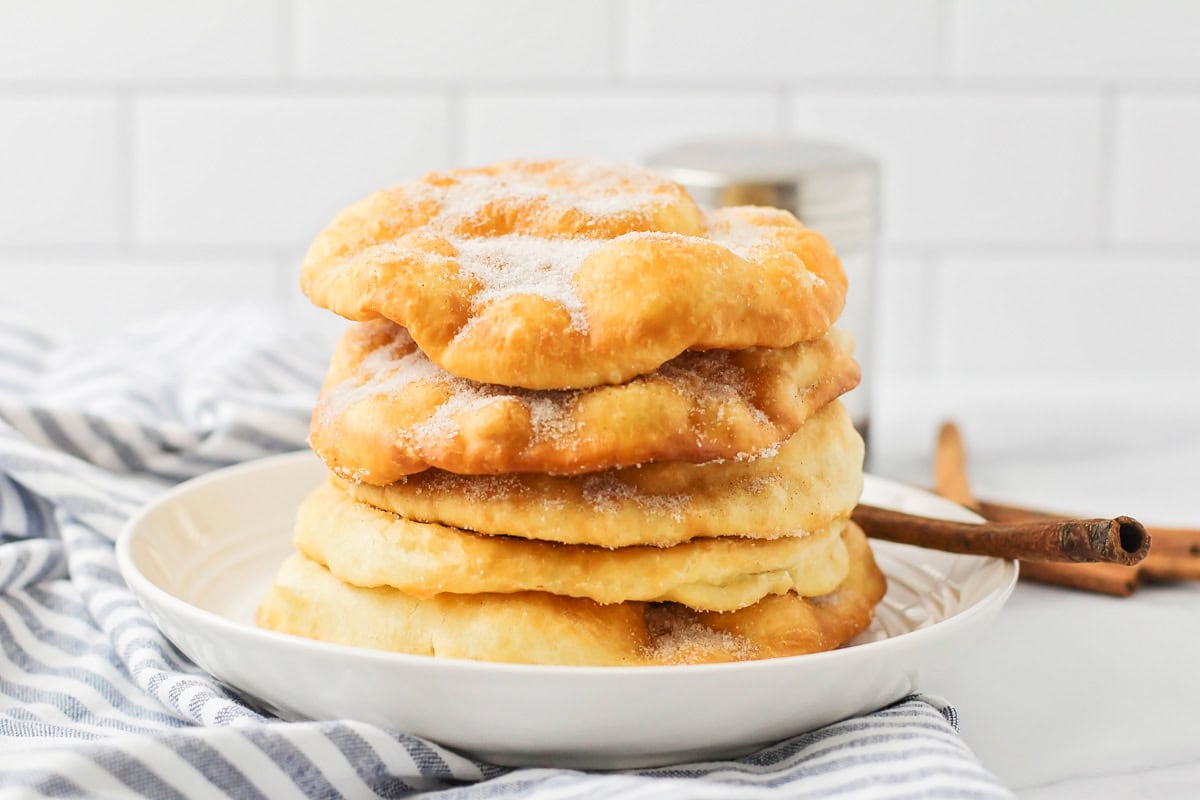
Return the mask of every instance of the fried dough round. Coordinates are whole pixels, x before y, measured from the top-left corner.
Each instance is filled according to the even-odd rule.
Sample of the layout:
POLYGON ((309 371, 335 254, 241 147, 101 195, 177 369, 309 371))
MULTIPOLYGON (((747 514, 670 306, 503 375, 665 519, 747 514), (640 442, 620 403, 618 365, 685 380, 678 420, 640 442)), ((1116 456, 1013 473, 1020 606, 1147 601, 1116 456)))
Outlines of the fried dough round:
POLYGON ((340 581, 363 587, 390 586, 417 598, 443 593, 465 594, 543 591, 562 596, 586 597, 605 605, 630 600, 678 602, 696 609, 726 611, 746 607, 768 595, 793 591, 804 597, 829 593, 843 581, 849 564, 840 534, 846 520, 839 520, 822 530, 769 540, 724 537, 698 540, 668 548, 641 546, 612 549, 479 534, 439 524, 417 522, 356 502, 329 483, 314 491, 301 506, 295 523, 294 544, 303 555, 327 567, 340 581))
POLYGON ((342 583, 320 565, 297 553, 285 562, 257 612, 258 625, 268 629, 336 643, 423 655, 518 663, 611 666, 702 663, 786 656, 834 649, 867 627, 887 586, 860 529, 850 523, 843 534, 850 557, 850 571, 841 586, 827 596, 805 599, 792 593, 769 597, 747 608, 730 612, 696 612, 678 604, 631 602, 603 605, 587 599, 563 597, 544 592, 460 595, 444 594, 419 599, 390 588, 361 588, 342 583))
POLYGON ((860 375, 849 337, 836 330, 821 339, 780 349, 690 352, 626 384, 578 390, 536 392, 474 382, 452 376, 427 359, 403 328, 383 319, 353 326, 340 339, 312 418, 309 443, 335 474, 363 483, 383 486, 431 467, 461 474, 503 474, 512 473, 579 474, 655 461, 699 462, 752 456, 788 438, 816 411, 856 385, 860 375))
POLYGON ((490 476, 464 476, 432 469, 383 487, 332 478, 352 498, 412 520, 440 523, 485 534, 502 534, 562 543, 622 547, 637 545, 668 546, 702 537, 739 536, 767 539, 826 528, 835 520, 849 516, 862 491, 863 443, 841 403, 834 401, 818 412, 772 455, 744 461, 732 460, 699 465, 676 462, 661 462, 576 476, 517 474, 490 476))
POLYGON ((829 242, 783 210, 749 207, 729 208, 703 215, 683 188, 639 167, 584 161, 511 161, 483 168, 429 174, 417 181, 377 193, 342 212, 313 242, 303 262, 301 287, 313 302, 352 320, 389 319, 407 327, 423 352, 452 374, 480 382, 536 389, 567 389, 619 383, 652 371, 685 350, 779 348, 823 336, 843 309, 847 278, 829 242))

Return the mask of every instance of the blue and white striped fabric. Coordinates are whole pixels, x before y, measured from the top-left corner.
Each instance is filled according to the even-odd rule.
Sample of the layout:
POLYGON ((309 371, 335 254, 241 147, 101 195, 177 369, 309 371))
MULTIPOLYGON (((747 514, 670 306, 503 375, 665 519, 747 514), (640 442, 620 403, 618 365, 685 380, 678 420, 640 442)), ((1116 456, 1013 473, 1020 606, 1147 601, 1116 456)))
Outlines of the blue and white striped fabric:
POLYGON ((0 313, 0 796, 268 797, 396 797, 430 791, 440 798, 548 798, 1010 797, 957 737, 954 710, 927 697, 911 697, 879 712, 797 737, 737 761, 601 774, 553 769, 509 770, 474 762, 419 738, 350 721, 286 723, 265 716, 184 659, 160 634, 119 578, 113 551, 114 536, 137 507, 173 483, 224 465, 304 446, 309 411, 328 356, 328 347, 277 310, 237 308, 174 318, 69 345, 55 341, 46 328, 0 313))

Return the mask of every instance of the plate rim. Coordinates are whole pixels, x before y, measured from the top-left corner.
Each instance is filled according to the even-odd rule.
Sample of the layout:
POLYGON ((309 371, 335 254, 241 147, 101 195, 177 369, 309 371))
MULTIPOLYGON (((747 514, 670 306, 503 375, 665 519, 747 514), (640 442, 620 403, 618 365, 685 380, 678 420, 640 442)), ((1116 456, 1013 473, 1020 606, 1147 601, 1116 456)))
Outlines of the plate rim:
MULTIPOLYGON (((252 635, 298 650, 313 650, 331 656, 366 660, 383 665, 508 673, 529 677, 614 675, 679 677, 681 673, 688 675, 785 669, 798 663, 813 665, 858 654, 865 657, 950 632, 997 605, 1005 604, 1016 584, 1020 570, 1016 561, 989 557, 948 554, 968 558, 980 558, 1004 564, 1007 574, 1003 583, 976 602, 952 616, 928 626, 886 638, 822 652, 754 660, 701 664, 612 666, 527 664, 394 652, 321 641, 260 628, 199 607, 158 586, 138 568, 133 555, 133 543, 148 516, 177 501, 179 497, 248 472, 266 472, 317 458, 310 450, 301 449, 242 462, 211 471, 179 483, 147 502, 125 523, 117 537, 115 549, 120 574, 144 610, 150 613, 147 598, 153 599, 153 605, 170 607, 175 613, 229 635, 252 635)), ((866 473, 868 480, 943 502, 950 502, 924 489, 866 473)), ((872 540, 872 545, 903 548, 912 546, 872 540)), ((169 640, 173 641, 156 622, 155 627, 169 640)), ((963 507, 963 514, 983 519, 963 507)))

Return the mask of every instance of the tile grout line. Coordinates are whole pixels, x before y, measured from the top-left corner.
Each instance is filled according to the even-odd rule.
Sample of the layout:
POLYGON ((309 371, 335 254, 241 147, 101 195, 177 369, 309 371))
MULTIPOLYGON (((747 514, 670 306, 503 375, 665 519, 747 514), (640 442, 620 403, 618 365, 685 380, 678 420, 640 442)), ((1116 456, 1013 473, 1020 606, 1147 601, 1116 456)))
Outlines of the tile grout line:
POLYGON ((936 48, 937 48, 935 69, 937 78, 944 84, 950 84, 954 71, 954 58, 956 51, 952 35, 955 19, 954 0, 939 0, 935 23, 936 48))
POLYGON ((294 11, 291 0, 279 0, 277 21, 279 29, 277 34, 278 60, 279 78, 285 89, 291 89, 296 79, 296 66, 294 46, 294 11))
POLYGON ((609 31, 608 63, 609 77, 610 82, 619 76, 624 76, 626 70, 624 57, 625 49, 625 25, 628 14, 623 0, 610 0, 608 17, 609 31))
POLYGON ((1165 258, 1194 258, 1200 254, 1200 237, 1189 241, 1162 242, 1151 239, 1131 239, 1103 243, 1094 239, 1074 241, 1061 241, 1034 239, 1018 242, 1007 240, 981 238, 973 241, 956 240, 885 240, 881 243, 891 252, 906 257, 919 257, 927 248, 935 248, 939 254, 970 258, 991 257, 1014 259, 1049 257, 1056 258, 1068 258, 1074 256, 1099 256, 1165 258))
POLYGON ((218 262, 245 259, 275 259, 281 252, 294 256, 295 249, 303 249, 306 243, 300 241, 290 244, 271 243, 263 244, 158 244, 120 243, 53 245, 0 245, 0 261, 13 260, 34 263, 45 263, 63 260, 113 260, 130 257, 149 260, 218 262))
MULTIPOLYGON (((503 77, 485 76, 472 78, 468 87, 473 91, 534 94, 586 92, 631 92, 653 94, 680 92, 720 94, 761 90, 764 81, 801 79, 806 92, 843 92, 856 98, 871 98, 883 92, 940 92, 950 96, 972 95, 982 97, 1092 95, 1103 89, 1150 94, 1200 93, 1200 79, 1109 81, 1087 78, 1040 77, 1035 79, 972 77, 947 81, 939 77, 899 77, 762 76, 711 78, 635 76, 620 74, 602 77, 503 77)), ((160 93, 185 97, 221 93, 233 96, 286 90, 315 96, 356 94, 383 95, 399 93, 430 94, 464 87, 463 79, 452 76, 412 78, 345 77, 292 77, 282 78, 244 77, 234 78, 97 80, 83 79, 60 80, 39 79, 17 81, 0 79, 0 100, 36 96, 85 96, 123 91, 160 93)))

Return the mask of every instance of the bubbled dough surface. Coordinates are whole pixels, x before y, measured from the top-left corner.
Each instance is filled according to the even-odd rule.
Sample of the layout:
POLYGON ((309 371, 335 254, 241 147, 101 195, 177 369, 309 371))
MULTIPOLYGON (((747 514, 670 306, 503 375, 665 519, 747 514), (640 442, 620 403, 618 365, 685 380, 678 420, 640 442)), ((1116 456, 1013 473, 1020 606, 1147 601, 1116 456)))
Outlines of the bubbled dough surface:
POLYGON ((689 352, 626 384, 565 391, 530 391, 458 379, 429 360, 403 328, 383 319, 351 326, 339 341, 312 419, 310 441, 315 452, 339 476, 380 487, 431 467, 461 474, 504 474, 508 473, 579 474, 655 461, 701 462, 754 456, 788 438, 814 413, 857 384, 860 374, 849 338, 836 330, 820 339, 779 349, 689 352))
POLYGON ((697 465, 680 462, 662 462, 577 476, 527 474, 464 476, 437 470, 425 471, 384 487, 333 478, 354 499, 414 520, 440 523, 479 532, 567 543, 620 547, 635 545, 667 546, 701 537, 738 536, 769 539, 801 531, 815 531, 849 515, 862 491, 863 444, 843 405, 835 401, 822 409, 771 455, 743 461, 733 460, 697 465))
POLYGON ((258 624, 273 630, 343 644, 415 654, 502 662, 597 666, 704 663, 787 656, 834 649, 867 627, 887 586, 863 534, 852 522, 843 533, 851 567, 844 583, 831 594, 805 599, 793 593, 773 596, 734 612, 696 612, 678 604, 630 602, 602 605, 588 599, 565 597, 544 592, 489 593, 418 598, 390 588, 359 588, 340 582, 319 564, 297 553, 285 562, 257 612, 258 624))
POLYGON ((845 577, 849 562, 840 535, 845 519, 822 529, 769 540, 724 537, 701 539, 671 547, 636 546, 611 549, 586 545, 568 545, 515 537, 483 535, 435 523, 416 522, 353 501, 335 486, 327 484, 314 491, 300 507, 293 543, 302 554, 327 567, 339 580, 361 587, 389 586, 420 598, 442 593, 463 594, 544 591, 569 597, 586 597, 603 604, 633 600, 678 602, 695 609, 729 611, 748 606, 768 595, 794 591, 802 596, 824 595, 836 588, 845 577))
POLYGON ((579 388, 620 383, 649 372, 688 349, 783 347, 823 336, 841 312, 847 291, 844 271, 828 242, 783 210, 751 207, 726 208, 704 215, 681 187, 641 168, 589 161, 514 161, 479 169, 432 173, 415 182, 379 192, 340 213, 313 242, 302 266, 302 288, 312 301, 352 320, 389 319, 407 327, 423 352, 452 374, 477 381, 533 389, 579 388))

